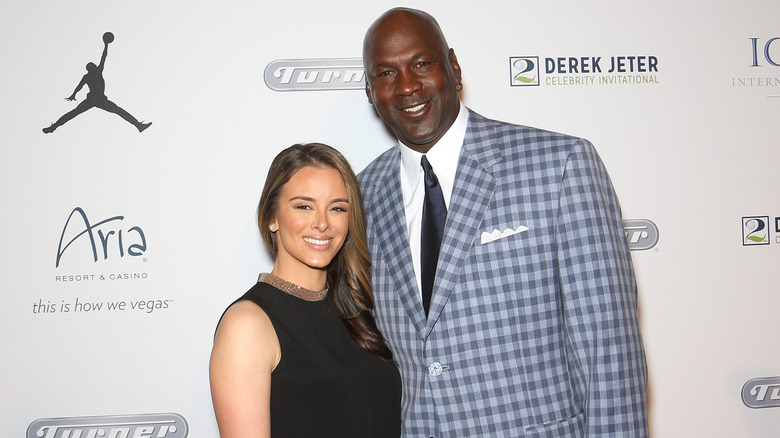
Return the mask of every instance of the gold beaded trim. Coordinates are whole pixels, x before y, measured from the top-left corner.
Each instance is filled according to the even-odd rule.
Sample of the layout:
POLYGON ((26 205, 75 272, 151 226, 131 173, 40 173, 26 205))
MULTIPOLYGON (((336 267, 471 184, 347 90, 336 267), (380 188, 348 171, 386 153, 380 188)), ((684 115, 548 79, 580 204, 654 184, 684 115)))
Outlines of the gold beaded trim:
POLYGON ((266 283, 279 289, 288 294, 307 301, 322 301, 327 295, 328 291, 327 287, 319 291, 315 291, 307 289, 268 273, 261 273, 258 279, 258 282, 266 283))

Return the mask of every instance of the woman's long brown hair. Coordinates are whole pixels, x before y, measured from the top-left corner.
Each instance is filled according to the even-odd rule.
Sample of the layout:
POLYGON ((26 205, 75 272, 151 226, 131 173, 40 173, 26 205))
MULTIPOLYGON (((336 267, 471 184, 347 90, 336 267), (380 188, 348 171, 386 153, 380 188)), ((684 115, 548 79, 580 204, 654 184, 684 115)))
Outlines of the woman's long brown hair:
POLYGON ((347 329, 355 342, 361 347, 388 360, 392 359, 392 354, 377 327, 372 312, 374 306, 372 285, 370 275, 371 262, 367 245, 365 215, 358 181, 346 158, 334 148, 319 143, 293 145, 279 153, 271 164, 258 207, 258 225, 266 246, 275 259, 277 251, 275 234, 270 231, 268 226, 278 213, 279 197, 284 186, 296 172, 305 167, 331 168, 339 172, 346 188, 349 202, 348 215, 348 232, 342 247, 328 266, 327 284, 336 306, 347 329))

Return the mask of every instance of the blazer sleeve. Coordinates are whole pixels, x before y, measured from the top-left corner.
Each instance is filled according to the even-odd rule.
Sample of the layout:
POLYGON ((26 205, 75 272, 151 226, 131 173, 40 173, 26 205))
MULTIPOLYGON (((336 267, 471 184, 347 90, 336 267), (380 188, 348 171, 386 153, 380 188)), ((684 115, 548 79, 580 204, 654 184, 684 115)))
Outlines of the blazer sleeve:
POLYGON ((586 420, 584 437, 644 437, 648 435, 646 400, 647 369, 638 320, 636 283, 629 251, 623 229, 620 207, 607 173, 593 146, 585 140, 578 140, 568 156, 562 177, 556 225, 559 276, 566 330, 569 368, 574 388, 586 420))

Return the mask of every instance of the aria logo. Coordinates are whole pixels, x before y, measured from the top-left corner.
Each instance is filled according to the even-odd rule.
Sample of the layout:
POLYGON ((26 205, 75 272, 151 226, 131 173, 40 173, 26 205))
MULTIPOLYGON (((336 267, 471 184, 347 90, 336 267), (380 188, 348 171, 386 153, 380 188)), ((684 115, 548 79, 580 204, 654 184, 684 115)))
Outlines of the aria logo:
POLYGON ((115 216, 91 224, 83 208, 77 207, 70 214, 64 225, 59 242, 55 267, 59 267, 63 256, 71 245, 78 241, 88 240, 88 246, 91 250, 93 261, 97 262, 100 254, 103 260, 107 260, 110 254, 118 254, 120 258, 126 255, 137 257, 144 254, 147 249, 147 244, 144 232, 139 226, 133 226, 126 229, 122 228, 120 223, 124 220, 124 216, 115 216), (65 243, 66 235, 73 236, 65 243), (78 217, 72 221, 77 213, 78 217))
POLYGON ((72 102, 76 100, 76 96, 82 89, 85 85, 89 88, 86 98, 72 110, 66 113, 49 126, 42 129, 43 132, 47 134, 54 132, 57 128, 63 125, 80 114, 92 108, 99 108, 105 111, 116 114, 134 126, 141 133, 153 123, 139 121, 133 116, 125 110, 107 98, 105 94, 105 81, 103 73, 108 53, 108 45, 114 41, 114 35, 110 32, 105 32, 102 37, 104 46, 99 65, 89 62, 86 66, 87 73, 82 78, 71 95, 64 99, 72 102))
POLYGON ((165 413, 163 414, 128 415, 78 417, 45 419, 39 419, 32 422, 28 428, 26 438, 67 438, 124 437, 165 438, 186 438, 188 434, 188 424, 182 416, 174 413, 165 413))
POLYGON ((539 57, 510 57, 510 66, 511 86, 539 86, 539 57))
POLYGON ((363 62, 361 58, 335 58, 333 59, 309 59, 287 60, 276 60, 269 63, 264 72, 264 81, 269 88, 275 91, 304 91, 365 89, 363 62))
POLYGON ((742 217, 743 241, 743 246, 764 245, 769 245, 770 241, 769 232, 769 216, 755 216, 753 217, 742 217))
POLYGON ((741 392, 743 402, 747 407, 753 408, 780 407, 780 377, 771 377, 767 378, 762 378, 752 379, 745 383, 741 392))
POLYGON ((631 251, 647 250, 653 248, 658 243, 659 237, 659 231, 657 227, 652 221, 645 219, 632 219, 623 221, 624 233, 631 251))

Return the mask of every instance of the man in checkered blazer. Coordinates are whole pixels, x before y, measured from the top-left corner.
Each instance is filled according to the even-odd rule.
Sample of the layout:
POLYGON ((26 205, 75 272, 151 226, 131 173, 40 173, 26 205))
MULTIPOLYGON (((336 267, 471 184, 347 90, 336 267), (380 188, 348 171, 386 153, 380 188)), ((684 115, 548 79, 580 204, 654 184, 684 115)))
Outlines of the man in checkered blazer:
POLYGON ((400 141, 359 174, 367 213, 377 321, 394 354, 403 378, 403 432, 408 437, 647 437, 646 364, 638 321, 636 283, 623 229, 619 204, 606 171, 593 146, 587 140, 487 119, 460 104, 461 68, 435 20, 423 11, 393 8, 370 26, 363 45, 367 95, 377 112, 400 141), (428 159, 442 187, 447 213, 428 316, 420 303, 420 220, 424 195, 421 155, 428 159))

